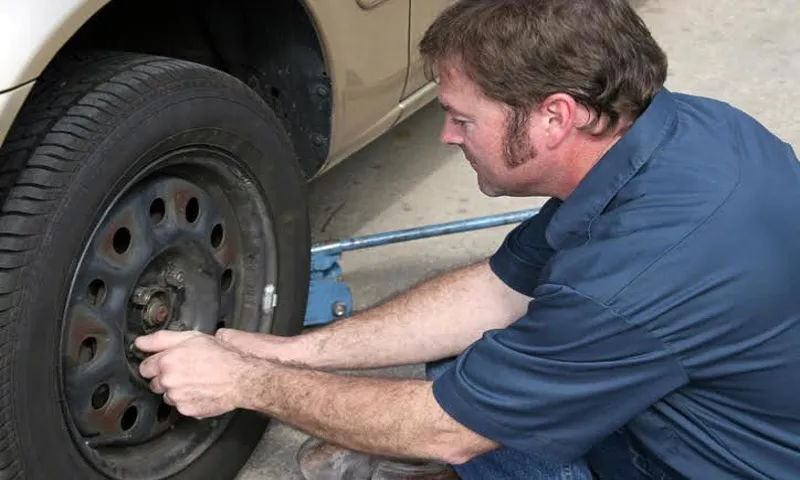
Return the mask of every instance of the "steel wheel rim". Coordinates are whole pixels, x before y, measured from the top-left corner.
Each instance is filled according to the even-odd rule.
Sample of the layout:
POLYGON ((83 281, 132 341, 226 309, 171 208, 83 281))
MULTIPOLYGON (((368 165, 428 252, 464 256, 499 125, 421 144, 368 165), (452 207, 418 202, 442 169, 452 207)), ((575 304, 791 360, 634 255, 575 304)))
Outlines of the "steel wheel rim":
POLYGON ((71 435, 88 461, 103 473, 131 478, 164 478, 184 469, 206 451, 226 428, 232 415, 203 420, 185 419, 151 393, 136 369, 141 358, 130 346, 133 336, 161 329, 196 329, 210 333, 224 321, 226 326, 254 331, 269 331, 272 321, 270 305, 252 305, 254 288, 275 288, 277 270, 275 236, 265 202, 252 177, 239 161, 212 148, 192 147, 163 156, 127 184, 99 217, 75 269, 66 301, 60 347, 63 409, 71 435))

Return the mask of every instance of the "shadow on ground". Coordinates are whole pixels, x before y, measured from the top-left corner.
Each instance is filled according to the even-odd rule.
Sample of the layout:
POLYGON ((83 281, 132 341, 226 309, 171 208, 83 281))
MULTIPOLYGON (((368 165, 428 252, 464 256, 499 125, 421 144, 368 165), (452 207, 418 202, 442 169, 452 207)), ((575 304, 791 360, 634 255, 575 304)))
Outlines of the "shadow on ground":
POLYGON ((454 154, 461 155, 457 149, 442 144, 438 139, 443 119, 442 111, 435 103, 431 103, 384 135, 312 182, 309 187, 309 196, 312 231, 316 242, 351 236, 358 227, 367 223, 382 213, 391 205, 438 170, 443 165, 439 159, 454 154))

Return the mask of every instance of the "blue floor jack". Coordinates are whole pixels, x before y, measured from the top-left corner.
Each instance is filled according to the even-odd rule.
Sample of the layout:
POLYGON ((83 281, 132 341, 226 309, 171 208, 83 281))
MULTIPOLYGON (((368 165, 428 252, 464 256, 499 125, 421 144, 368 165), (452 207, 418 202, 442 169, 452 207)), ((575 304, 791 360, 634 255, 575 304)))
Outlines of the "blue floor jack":
POLYGON ((351 315, 353 306, 352 294, 348 285, 341 280, 342 270, 340 263, 341 256, 344 252, 432 237, 453 234, 522 222, 538 212, 537 208, 506 213, 400 230, 337 241, 313 246, 311 253, 311 274, 307 307, 304 326, 309 327, 320 326, 351 315))

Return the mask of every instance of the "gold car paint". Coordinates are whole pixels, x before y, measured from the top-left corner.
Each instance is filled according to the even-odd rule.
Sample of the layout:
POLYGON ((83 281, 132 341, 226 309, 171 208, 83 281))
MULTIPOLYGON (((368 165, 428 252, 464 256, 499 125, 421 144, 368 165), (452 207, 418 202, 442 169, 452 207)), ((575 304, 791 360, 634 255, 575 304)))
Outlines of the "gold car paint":
POLYGON ((0 91, 18 86, 38 77, 63 45, 71 38, 90 17, 106 4, 110 0, 0 0, 0 57, 3 61, 0 65, 0 91))
POLYGON ((0 72, 0 91, 9 90, 0 96, 0 144, 4 141, 12 124, 38 77, 61 48, 89 18, 102 8, 109 0, 0 0, 0 72))
POLYGON ((372 8, 383 2, 387 1, 389 0, 356 0, 359 6, 363 8, 368 9, 372 8))
POLYGON ((409 57, 409 74, 404 94, 404 97, 408 97, 428 83, 424 73, 418 48, 419 43, 430 25, 443 10, 458 0, 410 0, 409 57))
POLYGON ((321 173, 354 153, 389 129, 398 119, 400 112, 399 104, 406 78, 408 61, 409 0, 386 0, 379 2, 364 0, 307 0, 307 7, 312 14, 325 53, 328 71, 333 85, 334 108, 329 158, 321 173))
POLYGON ((458 0, 410 0, 409 59, 409 72, 402 100, 399 106, 401 113, 397 120, 398 123, 404 120, 431 101, 436 95, 436 85, 427 79, 424 71, 420 54, 418 49, 419 43, 430 25, 441 12, 450 5, 458 0))

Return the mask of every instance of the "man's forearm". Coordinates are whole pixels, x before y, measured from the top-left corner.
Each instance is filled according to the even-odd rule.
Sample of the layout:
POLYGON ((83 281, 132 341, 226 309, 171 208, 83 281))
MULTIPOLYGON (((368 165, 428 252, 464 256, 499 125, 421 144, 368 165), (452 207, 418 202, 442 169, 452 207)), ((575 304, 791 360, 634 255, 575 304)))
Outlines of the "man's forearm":
POLYGON ((349 376, 284 366, 261 361, 248 374, 239 407, 261 412, 316 437, 350 449, 372 454, 412 459, 436 460, 452 463, 461 463, 477 455, 497 447, 495 443, 470 431, 450 418, 439 406, 433 395, 430 383, 422 380, 349 376))
POLYGON ((530 299, 512 290, 499 280, 486 261, 454 271, 429 281, 376 307, 307 334, 295 337, 284 348, 286 353, 281 360, 318 369, 362 369, 424 362, 457 355, 489 329, 503 328, 522 315, 530 299))

